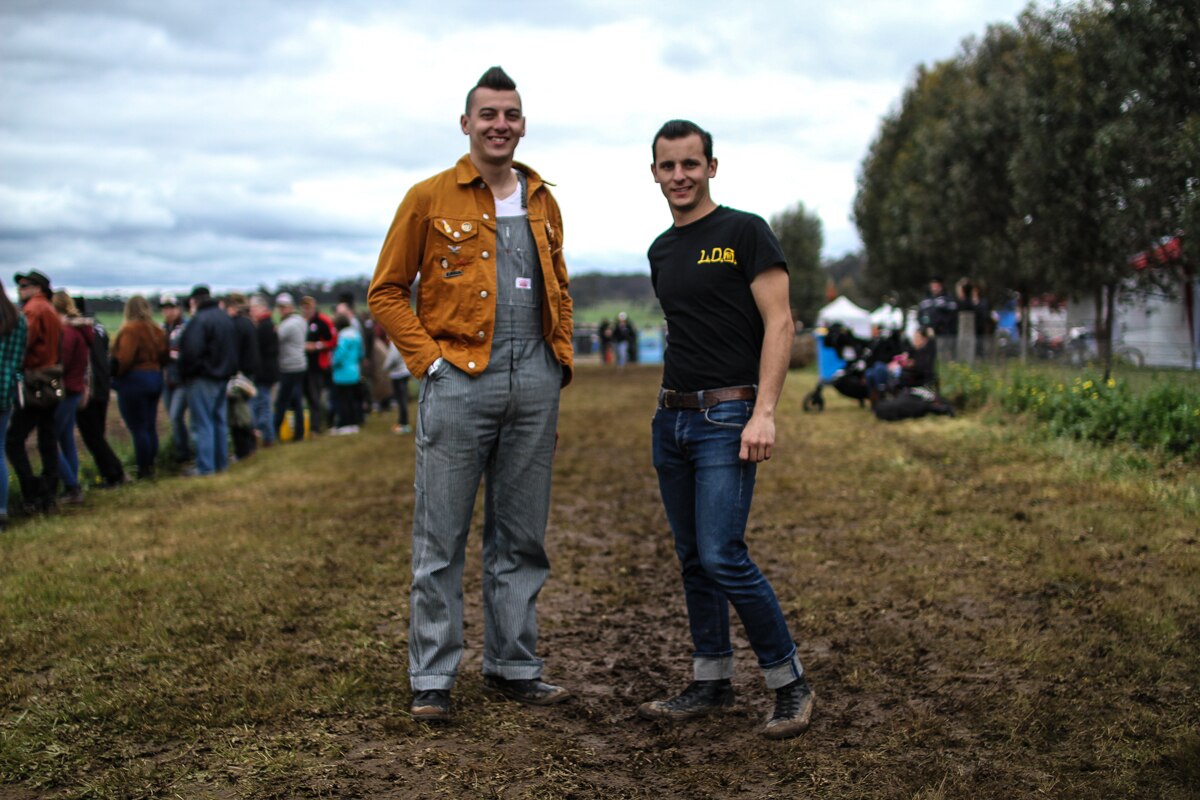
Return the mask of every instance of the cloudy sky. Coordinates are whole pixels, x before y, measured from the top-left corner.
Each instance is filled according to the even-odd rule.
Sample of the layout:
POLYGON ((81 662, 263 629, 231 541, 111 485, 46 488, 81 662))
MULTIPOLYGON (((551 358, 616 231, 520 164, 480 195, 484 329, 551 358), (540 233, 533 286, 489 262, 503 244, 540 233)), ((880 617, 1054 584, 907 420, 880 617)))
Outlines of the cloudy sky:
POLYGON ((1025 0, 867 0, 844 4, 813 0, 765 0, 743 4, 694 0, 499 3, 470 0, 363 2, 356 0, 4 0, 0 10, 0 275, 11 291, 12 273, 36 267, 73 292, 180 290, 202 281, 220 290, 302 279, 369 275, 396 205, 412 183, 449 166, 467 149, 458 121, 466 91, 489 65, 502 64, 518 83, 529 126, 516 155, 552 182, 564 214, 568 263, 573 272, 646 270, 644 250, 671 218, 649 171, 649 140, 663 120, 691 117, 714 133, 720 170, 712 190, 717 201, 768 217, 800 201, 824 220, 826 256, 836 257, 859 246, 850 213, 859 164, 883 114, 894 106, 917 65, 953 56, 966 36, 981 34, 988 23, 1014 21, 1025 0))

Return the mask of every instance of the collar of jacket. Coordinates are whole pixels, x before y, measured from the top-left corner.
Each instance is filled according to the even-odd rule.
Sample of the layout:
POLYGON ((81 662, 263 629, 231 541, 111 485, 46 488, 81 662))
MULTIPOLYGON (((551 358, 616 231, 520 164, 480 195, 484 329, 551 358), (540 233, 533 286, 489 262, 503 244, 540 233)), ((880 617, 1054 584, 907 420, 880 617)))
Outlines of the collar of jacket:
POLYGON ((53 307, 48 298, 42 292, 31 296, 23 303, 22 308, 30 307, 39 308, 46 305, 57 317, 58 312, 53 307))
MULTIPOLYGON (((455 169, 457 183, 461 186, 467 186, 478 181, 482 181, 482 177, 479 171, 471 160, 469 154, 464 154, 457 163, 455 169)), ((543 186, 555 186, 553 182, 546 181, 534 170, 521 162, 513 161, 513 167, 525 174, 528 184, 528 193, 530 197, 543 186)))

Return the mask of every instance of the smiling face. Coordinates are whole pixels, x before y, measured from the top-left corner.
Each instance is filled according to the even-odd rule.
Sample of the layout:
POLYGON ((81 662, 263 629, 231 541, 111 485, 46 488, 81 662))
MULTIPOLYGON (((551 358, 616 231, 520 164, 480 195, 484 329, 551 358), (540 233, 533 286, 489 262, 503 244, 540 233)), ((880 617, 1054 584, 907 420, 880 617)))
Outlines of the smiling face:
POLYGON ((701 218, 717 207, 709 193, 709 180, 716 176, 718 160, 706 158, 703 142, 699 133, 675 139, 659 138, 654 144, 655 160, 652 166, 652 174, 668 201, 676 225, 683 225, 701 218))
POLYGON ((525 119, 523 115, 519 94, 513 90, 499 90, 477 87, 473 93, 469 112, 461 117, 460 123, 464 134, 469 136, 471 158, 475 163, 502 166, 510 164, 519 141, 525 134, 525 119))

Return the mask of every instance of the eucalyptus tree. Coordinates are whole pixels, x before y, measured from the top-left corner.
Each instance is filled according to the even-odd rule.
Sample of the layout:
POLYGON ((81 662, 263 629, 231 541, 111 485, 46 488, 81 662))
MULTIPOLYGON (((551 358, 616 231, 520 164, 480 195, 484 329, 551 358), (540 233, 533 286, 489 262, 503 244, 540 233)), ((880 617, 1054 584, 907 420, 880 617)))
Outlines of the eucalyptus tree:
POLYGON ((1021 258, 1042 260, 1054 290, 1076 297, 1092 296, 1096 308, 1097 336, 1106 360, 1110 358, 1115 302, 1119 287, 1132 279, 1128 256, 1195 222, 1197 183, 1196 137, 1200 84, 1196 61, 1197 23, 1195 4, 1162 0, 1122 0, 1081 6, 1059 6, 1044 13, 1026 12, 1020 20, 1025 43, 1020 145, 1012 166, 1018 207, 1024 211, 1021 258))
POLYGON ((956 245, 948 232, 944 188, 932 159, 946 150, 938 142, 946 133, 947 117, 959 75, 953 62, 943 62, 931 68, 919 67, 912 85, 905 92, 899 108, 886 117, 862 164, 853 214, 867 253, 867 284, 878 293, 894 292, 907 305, 920 297, 920 289, 934 274, 957 274, 956 245))

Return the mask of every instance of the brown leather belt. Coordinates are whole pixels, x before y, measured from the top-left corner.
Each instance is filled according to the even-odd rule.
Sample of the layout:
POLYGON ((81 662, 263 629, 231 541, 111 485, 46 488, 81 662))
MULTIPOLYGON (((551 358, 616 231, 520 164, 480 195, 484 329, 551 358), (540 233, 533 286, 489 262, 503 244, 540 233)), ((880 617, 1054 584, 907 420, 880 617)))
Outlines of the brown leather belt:
POLYGON ((754 400, 756 396, 756 386, 737 386, 693 392, 680 392, 661 388, 658 402, 660 407, 671 409, 685 409, 694 410, 705 409, 726 401, 739 400, 754 400))

